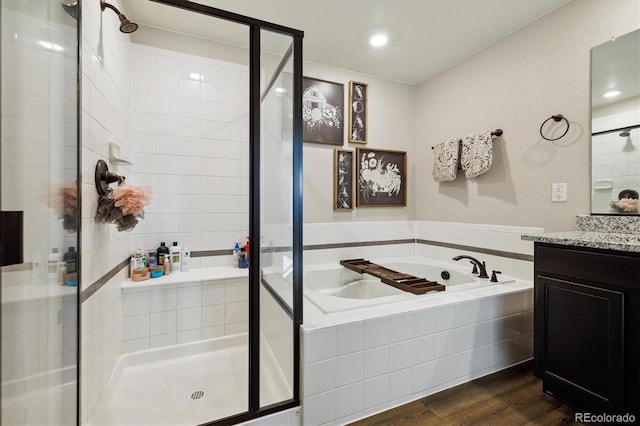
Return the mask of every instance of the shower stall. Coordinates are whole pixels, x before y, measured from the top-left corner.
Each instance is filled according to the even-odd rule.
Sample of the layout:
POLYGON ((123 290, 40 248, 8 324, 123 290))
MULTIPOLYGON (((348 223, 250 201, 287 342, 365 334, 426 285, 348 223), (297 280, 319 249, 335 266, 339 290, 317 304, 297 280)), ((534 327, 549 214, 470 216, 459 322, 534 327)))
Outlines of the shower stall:
POLYGON ((233 424, 299 406, 299 327, 302 322, 302 138, 301 122, 302 32, 212 7, 216 1, 156 0, 1 0, 1 116, 0 208, 2 212, 0 298, 2 314, 0 415, 2 425, 233 424), (97 223, 96 165, 100 160, 127 185, 146 188, 153 196, 132 232, 119 232, 114 224, 97 223), (153 250, 162 242, 170 246, 174 241, 191 249, 191 269, 135 283, 129 277, 129 257, 138 248, 153 250), (239 268, 232 252, 235 243, 247 243, 248 268, 239 268))

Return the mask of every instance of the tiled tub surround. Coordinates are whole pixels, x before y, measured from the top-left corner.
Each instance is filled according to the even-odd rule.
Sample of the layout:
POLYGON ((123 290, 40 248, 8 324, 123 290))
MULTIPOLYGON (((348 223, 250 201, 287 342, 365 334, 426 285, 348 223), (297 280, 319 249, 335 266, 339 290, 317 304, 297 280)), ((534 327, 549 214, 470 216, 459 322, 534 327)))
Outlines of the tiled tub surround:
POLYGON ((187 272, 174 273, 168 276, 141 282, 126 281, 122 285, 122 352, 125 353, 153 348, 197 341, 246 332, 248 319, 248 270, 227 267, 197 269, 187 272))
POLYGON ((563 245, 615 250, 619 251, 640 252, 640 217, 616 216, 577 216, 577 231, 547 233, 540 235, 523 235, 522 240, 531 241, 563 245))
POLYGON ((539 228, 419 221, 401 222, 384 222, 320 224, 305 224, 305 246, 319 245, 304 253, 305 266, 318 267, 323 263, 334 267, 340 259, 363 257, 373 261, 391 256, 415 259, 420 257, 450 265, 452 269, 472 269, 466 262, 461 264, 451 260, 456 255, 467 254, 487 262, 487 270, 498 269, 517 281, 498 285, 489 285, 468 291, 428 294, 407 302, 400 302, 349 311, 325 314, 305 299, 302 336, 303 394, 303 425, 344 424, 499 370, 532 357, 533 305, 532 293, 533 265, 533 243, 521 240, 521 233, 540 234, 544 231, 539 228), (350 241, 400 240, 412 238, 417 242, 390 245, 366 246, 349 246, 350 241), (346 244, 343 248, 321 249, 320 244, 346 244))
MULTIPOLYGON (((338 314, 344 322, 331 326, 315 327, 310 321, 303 324, 303 413, 305 425, 344 424, 499 370, 532 357, 533 346, 533 312, 532 283, 519 282, 504 285, 489 292, 488 288, 448 295, 440 294, 425 295, 420 302, 394 304, 389 306, 363 309, 350 315, 361 319, 348 321, 347 316, 338 314)), ((305 318, 322 315, 313 311, 313 305, 305 303, 305 318)))

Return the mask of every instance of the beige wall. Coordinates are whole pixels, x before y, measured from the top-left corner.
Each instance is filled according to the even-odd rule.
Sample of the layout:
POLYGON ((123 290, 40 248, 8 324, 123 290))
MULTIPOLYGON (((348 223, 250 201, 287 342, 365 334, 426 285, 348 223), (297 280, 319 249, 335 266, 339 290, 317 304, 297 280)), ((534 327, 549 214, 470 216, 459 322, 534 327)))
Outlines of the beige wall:
POLYGON ((544 227, 546 231, 574 230, 576 214, 589 214, 590 150, 590 48, 637 28, 640 24, 640 3, 636 0, 575 0, 444 72, 417 88, 415 164, 423 165, 416 168, 416 219, 544 227), (430 146, 442 141, 488 129, 504 129, 504 137, 494 142, 494 165, 489 172, 473 180, 467 180, 461 172, 455 181, 437 184, 432 178, 432 155, 430 146), (571 123, 571 128, 565 137, 554 143, 543 140, 538 131, 541 123, 555 113, 563 113, 571 123), (555 182, 567 182, 567 202, 551 202, 551 185, 555 182))
MULTIPOLYGON (((391 207, 357 208, 351 211, 333 211, 333 153, 336 146, 311 143, 304 143, 304 223, 333 222, 367 220, 403 220, 415 218, 416 193, 414 184, 416 175, 415 156, 415 86, 390 81, 358 73, 305 61, 303 75, 345 84, 345 108, 348 101, 348 84, 350 80, 368 83, 369 103, 369 118, 368 141, 367 145, 347 143, 348 135, 344 135, 344 148, 364 147, 407 151, 408 184, 407 189, 407 207, 391 207)), ((344 119, 346 124, 348 120, 348 109, 344 119)))

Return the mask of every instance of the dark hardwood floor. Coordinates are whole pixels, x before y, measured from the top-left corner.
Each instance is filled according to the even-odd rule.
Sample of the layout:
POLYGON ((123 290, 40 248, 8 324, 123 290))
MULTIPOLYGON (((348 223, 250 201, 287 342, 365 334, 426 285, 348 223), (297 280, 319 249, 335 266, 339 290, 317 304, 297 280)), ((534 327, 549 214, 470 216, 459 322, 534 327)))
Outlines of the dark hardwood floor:
POLYGON ((350 424, 358 426, 412 426, 435 425, 568 425, 574 424, 574 410, 542 392, 542 382, 534 376, 532 361, 502 371, 438 393, 350 424))

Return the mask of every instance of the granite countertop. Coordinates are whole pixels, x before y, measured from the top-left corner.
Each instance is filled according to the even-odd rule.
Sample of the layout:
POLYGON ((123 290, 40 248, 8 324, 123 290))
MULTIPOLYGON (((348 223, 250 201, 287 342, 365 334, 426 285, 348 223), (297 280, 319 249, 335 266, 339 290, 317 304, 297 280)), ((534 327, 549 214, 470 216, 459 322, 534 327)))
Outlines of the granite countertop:
POLYGON ((605 216, 579 215, 576 219, 576 231, 546 233, 538 235, 521 235, 522 240, 554 244, 631 252, 640 252, 640 216, 605 216))
POLYGON ((615 250, 630 252, 640 252, 640 234, 634 233, 599 232, 591 231, 570 231, 568 232, 558 232, 546 233, 539 235, 521 235, 522 240, 555 244, 573 246, 615 250))

